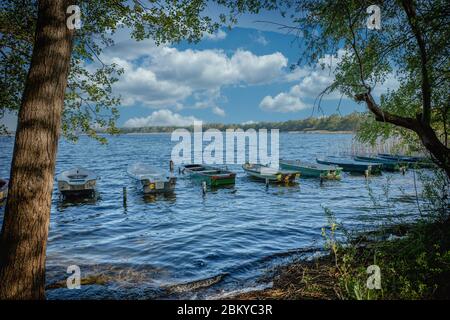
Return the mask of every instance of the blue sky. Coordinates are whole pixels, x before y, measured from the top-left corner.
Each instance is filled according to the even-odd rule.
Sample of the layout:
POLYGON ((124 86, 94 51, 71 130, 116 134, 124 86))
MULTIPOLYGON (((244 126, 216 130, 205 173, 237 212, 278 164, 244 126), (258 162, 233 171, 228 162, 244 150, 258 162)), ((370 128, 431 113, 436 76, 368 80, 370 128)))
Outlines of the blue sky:
MULTIPOLYGON (((245 15, 240 17, 238 25, 231 29, 223 28, 213 35, 207 35, 197 44, 182 43, 174 45, 156 46, 150 39, 138 42, 130 39, 128 31, 122 30, 114 35, 115 46, 104 50, 101 57, 104 62, 109 63, 114 62, 121 66, 125 71, 113 88, 114 93, 122 97, 118 126, 134 127, 164 125, 188 125, 195 120, 201 120, 205 122, 240 123, 264 121, 282 121, 323 115, 312 107, 318 94, 334 80, 333 70, 339 56, 330 56, 320 57, 321 61, 329 64, 331 68, 323 69, 317 65, 300 65, 293 72, 289 66, 297 63, 302 51, 303 40, 280 30, 273 24, 255 22, 261 20, 283 23, 290 23, 276 14, 264 12, 259 15, 245 15)), ((321 104, 325 114, 337 113, 340 95, 336 93, 325 97, 321 104)), ((339 109, 340 114, 347 114, 356 110, 363 111, 364 107, 344 98, 339 109)), ((2 121, 13 129, 16 118, 7 115, 2 121)), ((377 88, 380 93, 392 83, 377 88)), ((214 16, 214 9, 209 9, 214 16)))
MULTIPOLYGON (((119 126, 136 127, 158 125, 184 125, 198 119, 206 122, 239 123, 266 121, 282 121, 323 115, 312 108, 318 95, 333 79, 333 67, 337 58, 323 57, 324 61, 330 61, 332 68, 323 70, 322 67, 302 65, 293 71, 289 67, 297 62, 301 54, 302 40, 282 32, 266 30, 275 27, 262 24, 248 22, 243 26, 239 26, 232 29, 222 29, 213 35, 205 35, 202 41, 196 44, 182 43, 176 45, 157 47, 150 40, 136 43, 119 33, 116 37, 116 46, 104 52, 105 59, 119 64, 125 69, 125 74, 116 87, 116 92, 122 96, 123 105, 120 109, 119 126)), ((331 94, 321 103, 325 114, 336 113, 340 94, 331 94)), ((340 113, 347 114, 357 110, 362 111, 363 107, 345 99, 341 102, 340 113)))

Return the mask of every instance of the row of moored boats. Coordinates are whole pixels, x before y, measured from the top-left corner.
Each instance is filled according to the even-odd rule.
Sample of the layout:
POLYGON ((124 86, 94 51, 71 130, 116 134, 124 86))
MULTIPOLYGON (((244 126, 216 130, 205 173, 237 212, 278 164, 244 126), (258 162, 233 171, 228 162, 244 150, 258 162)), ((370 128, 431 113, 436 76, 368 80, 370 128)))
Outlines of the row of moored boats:
MULTIPOLYGON (((242 167, 248 176, 267 183, 294 183, 299 177, 312 178, 317 178, 321 180, 339 180, 343 171, 359 174, 370 175, 380 174, 382 170, 404 172, 410 167, 418 168, 429 167, 433 165, 427 158, 385 154, 379 154, 374 156, 340 157, 333 156, 317 159, 315 163, 298 160, 280 160, 278 169, 266 165, 246 163, 242 167)), ((142 163, 136 163, 129 166, 127 170, 128 175, 136 182, 145 194, 172 193, 175 188, 177 178, 172 172, 153 167, 142 163)), ((64 172, 57 176, 58 189, 63 196, 94 196, 96 192, 96 185, 99 178, 93 171, 78 167, 64 172)), ((205 186, 216 187, 231 185, 235 185, 236 173, 225 168, 198 164, 183 165, 179 170, 180 174, 185 174, 196 180, 202 181, 205 186)), ((5 182, 2 187, 7 186, 5 182)))

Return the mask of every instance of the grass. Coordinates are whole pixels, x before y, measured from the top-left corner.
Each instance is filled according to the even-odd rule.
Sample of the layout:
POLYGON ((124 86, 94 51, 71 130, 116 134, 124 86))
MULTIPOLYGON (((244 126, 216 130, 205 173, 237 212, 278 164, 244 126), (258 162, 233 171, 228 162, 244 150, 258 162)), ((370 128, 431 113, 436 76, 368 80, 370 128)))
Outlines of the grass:
MULTIPOLYGON (((333 214, 329 209, 325 209, 329 226, 321 230, 326 243, 327 254, 312 261, 300 261, 278 268, 273 279, 273 288, 241 294, 232 298, 241 299, 345 299, 369 300, 386 299, 401 300, 434 299, 450 299, 450 248, 449 179, 441 172, 436 172, 434 176, 427 175, 421 179, 423 188, 420 209, 420 218, 414 223, 401 223, 396 212, 392 212, 392 225, 381 227, 377 230, 351 235, 342 225, 337 222, 333 214), (372 270, 368 270, 368 266, 376 266, 380 272, 380 288, 369 288, 368 284, 373 284, 372 270)), ((374 202, 375 209, 380 204, 369 188, 369 194, 374 202)), ((388 187, 385 188, 385 199, 389 204, 388 187)))
POLYGON ((450 218, 445 221, 438 221, 432 222, 420 221, 413 225, 390 228, 389 232, 395 232, 395 240, 378 240, 373 238, 386 234, 386 230, 380 230, 370 234, 370 240, 366 236, 360 236, 353 239, 348 243, 329 242, 330 248, 329 254, 311 261, 298 261, 286 266, 279 267, 273 279, 273 288, 245 293, 232 297, 236 299, 287 299, 291 300, 304 299, 355 299, 359 300, 394 299, 414 300, 419 299, 450 299, 450 218), (369 275, 366 268, 371 265, 379 266, 381 273, 381 289, 369 289, 366 285, 369 275))

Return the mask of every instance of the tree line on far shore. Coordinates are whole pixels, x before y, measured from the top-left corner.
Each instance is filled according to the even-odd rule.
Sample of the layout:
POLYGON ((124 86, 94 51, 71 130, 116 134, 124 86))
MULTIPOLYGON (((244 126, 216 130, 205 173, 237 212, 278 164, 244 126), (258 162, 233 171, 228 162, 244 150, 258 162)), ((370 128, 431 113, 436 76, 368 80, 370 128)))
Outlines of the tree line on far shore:
MULTIPOLYGON (((354 112, 350 114, 343 116, 335 114, 329 116, 317 117, 310 117, 305 119, 282 121, 284 122, 258 122, 242 124, 231 124, 209 123, 204 123, 202 127, 204 131, 211 129, 217 129, 221 131, 229 129, 241 129, 245 130, 249 129, 253 129, 257 130, 262 129, 278 129, 282 132, 297 131, 305 132, 312 131, 328 131, 332 132, 341 131, 346 131, 355 132, 365 117, 364 113, 354 112)), ((149 126, 151 127, 129 128, 120 128, 121 133, 150 133, 171 132, 176 129, 183 128, 193 132, 193 126, 180 127, 174 126, 149 126)))

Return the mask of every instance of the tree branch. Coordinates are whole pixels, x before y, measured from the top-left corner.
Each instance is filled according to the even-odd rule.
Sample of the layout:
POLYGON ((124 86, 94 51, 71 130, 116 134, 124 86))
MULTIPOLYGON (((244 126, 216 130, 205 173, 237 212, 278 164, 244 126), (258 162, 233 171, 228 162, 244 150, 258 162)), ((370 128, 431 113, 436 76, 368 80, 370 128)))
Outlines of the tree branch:
POLYGON ((368 108, 375 116, 376 121, 389 123, 409 129, 417 132, 419 125, 418 120, 413 118, 399 116, 388 112, 383 111, 377 104, 370 93, 366 92, 367 93, 357 94, 354 99, 359 102, 365 102, 368 108))
POLYGON ((407 19, 410 26, 418 44, 421 62, 422 84, 421 83, 423 106, 422 121, 429 126, 431 119, 431 87, 428 72, 428 58, 424 38, 422 32, 419 27, 417 23, 417 17, 415 8, 414 4, 412 0, 402 0, 402 4, 408 19, 407 19))

